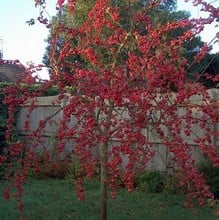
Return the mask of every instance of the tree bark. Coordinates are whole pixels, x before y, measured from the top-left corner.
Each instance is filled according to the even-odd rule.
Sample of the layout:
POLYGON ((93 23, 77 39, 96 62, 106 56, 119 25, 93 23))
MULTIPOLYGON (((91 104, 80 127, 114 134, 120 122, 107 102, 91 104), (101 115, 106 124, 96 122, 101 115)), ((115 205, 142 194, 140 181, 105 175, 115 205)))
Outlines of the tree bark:
POLYGON ((101 168, 100 185, 101 183, 100 192, 100 220, 107 220, 107 202, 108 198, 107 193, 107 170, 106 166, 107 158, 107 144, 102 144, 100 150, 102 155, 100 163, 101 168))

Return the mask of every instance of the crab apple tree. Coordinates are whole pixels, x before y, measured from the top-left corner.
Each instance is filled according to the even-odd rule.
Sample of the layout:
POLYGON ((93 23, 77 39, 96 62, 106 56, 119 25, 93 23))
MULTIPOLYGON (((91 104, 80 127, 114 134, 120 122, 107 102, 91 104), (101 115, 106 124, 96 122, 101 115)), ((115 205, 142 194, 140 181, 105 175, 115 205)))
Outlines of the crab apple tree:
MULTIPOLYGON (((5 92, 6 96, 4 103, 9 106, 9 113, 7 139, 10 143, 14 110, 16 105, 20 105, 31 99, 32 104, 24 126, 27 132, 30 128, 30 115, 35 107, 34 98, 53 85, 57 85, 60 93, 58 101, 66 97, 67 87, 71 89, 71 94, 67 96, 67 101, 61 109, 62 113, 56 135, 58 152, 63 153, 67 141, 74 139, 74 155, 80 163, 80 169, 77 174, 77 184, 76 195, 81 202, 85 199, 84 178, 90 179, 95 175, 97 167, 100 167, 100 219, 107 219, 107 203, 108 189, 113 199, 115 197, 121 180, 130 193, 134 190, 134 178, 137 172, 148 170, 150 160, 155 156, 157 147, 152 136, 156 137, 162 147, 167 149, 174 159, 179 173, 179 184, 188 191, 186 203, 191 205, 195 198, 202 205, 206 198, 213 197, 201 174, 197 171, 192 153, 194 143, 204 156, 208 157, 212 162, 214 166, 219 166, 218 148, 213 140, 218 134, 211 125, 219 123, 218 108, 217 103, 211 100, 209 92, 200 84, 188 82, 186 77, 188 65, 192 65, 181 53, 184 44, 194 38, 203 28, 207 24, 217 21, 219 10, 213 6, 202 1, 194 1, 194 5, 199 3, 209 16, 203 19, 184 19, 163 23, 155 22, 150 18, 151 12, 159 9, 166 1, 144 1, 143 7, 137 7, 140 1, 122 1, 121 6, 118 1, 100 0, 93 1, 82 23, 73 25, 66 25, 61 18, 64 8, 72 15, 73 23, 79 9, 76 0, 56 1, 60 17, 59 22, 52 26, 45 20, 46 26, 52 28, 51 46, 49 55, 51 80, 44 82, 41 86, 42 91, 34 92, 27 91, 19 82, 14 88, 7 88, 5 92), (129 10, 129 24, 124 23, 121 11, 129 10), (170 33, 179 29, 186 30, 176 38, 172 38, 170 33), (57 49, 58 36, 63 36, 62 46, 57 49), (192 102, 194 96, 198 96, 202 100, 198 103, 192 102), (200 136, 194 134, 194 128, 202 131, 200 136), (77 123, 70 123, 73 117, 77 123), (183 106, 183 112, 178 111, 183 106), (192 139, 192 143, 186 137, 192 139)), ((19 207, 21 209, 22 188, 30 168, 38 169, 39 159, 33 148, 43 139, 41 137, 49 118, 41 121, 37 129, 28 133, 32 144, 31 148, 26 148, 23 142, 19 141, 10 144, 6 154, 0 157, 0 164, 8 162, 6 177, 10 184, 16 187, 19 207), (20 165, 18 170, 11 176, 7 175, 8 169, 12 169, 15 162, 20 165), (24 156, 20 156, 24 147, 26 151, 24 156)), ((205 44, 198 54, 195 61, 199 62, 209 49, 205 44)), ((3 191, 6 198, 10 198, 10 185, 3 191)), ((42 6, 46 1, 35 1, 36 6, 42 6)), ((43 20, 43 12, 40 19, 43 20)))

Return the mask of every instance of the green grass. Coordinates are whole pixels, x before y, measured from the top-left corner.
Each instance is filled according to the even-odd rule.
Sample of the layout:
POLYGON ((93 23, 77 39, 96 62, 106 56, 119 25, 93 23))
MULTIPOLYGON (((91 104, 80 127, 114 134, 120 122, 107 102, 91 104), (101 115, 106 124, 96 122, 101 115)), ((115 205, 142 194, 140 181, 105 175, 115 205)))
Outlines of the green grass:
MULTIPOLYGON (((86 202, 79 203, 75 197, 74 190, 70 184, 63 180, 29 180, 25 186, 23 201, 25 207, 23 213, 25 220, 63 220, 67 219, 84 220, 98 220, 99 203, 98 184, 93 181, 86 184, 86 188, 88 188, 86 202)), ((197 208, 195 212, 190 209, 185 209, 183 206, 183 198, 178 195, 173 195, 153 194, 136 191, 137 192, 129 193, 124 190, 120 190, 116 199, 114 200, 109 199, 108 219, 111 220, 168 220, 211 220, 218 219, 213 214, 211 208, 205 207, 197 208)), ((7 201, 0 197, 0 220, 11 220, 19 218, 20 214, 17 210, 15 201, 7 201)), ((0 189, 2 190, 5 184, 4 182, 0 183, 0 189)))

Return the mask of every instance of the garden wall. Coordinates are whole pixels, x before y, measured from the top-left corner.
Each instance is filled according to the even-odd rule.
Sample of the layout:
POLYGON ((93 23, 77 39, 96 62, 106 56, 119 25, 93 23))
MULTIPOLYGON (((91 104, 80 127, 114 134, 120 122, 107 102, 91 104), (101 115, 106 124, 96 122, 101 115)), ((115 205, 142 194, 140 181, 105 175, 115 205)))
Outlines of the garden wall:
MULTIPOLYGON (((36 130, 40 121, 46 119, 47 122, 42 134, 43 135, 42 142, 38 141, 38 149, 45 148, 50 149, 56 146, 56 132, 61 119, 63 115, 62 107, 66 105, 70 96, 68 94, 61 100, 58 99, 58 96, 40 97, 36 98, 35 103, 36 106, 29 115, 29 111, 31 103, 29 100, 26 104, 22 106, 20 112, 18 116, 17 124, 17 128, 20 135, 24 138, 30 132, 24 131, 25 122, 28 115, 30 123, 30 130, 36 130)), ((155 133, 149 132, 151 128, 147 128, 144 132, 150 141, 154 143, 154 148, 156 148, 157 152, 154 158, 150 162, 149 169, 164 170, 169 162, 170 160, 170 155, 166 148, 161 144, 161 141, 155 133)), ((189 144, 193 146, 193 156, 198 163, 203 159, 193 140, 195 136, 199 136, 199 137, 203 135, 203 130, 201 130, 199 126, 194 125, 192 129, 193 129, 193 134, 189 136, 182 134, 182 136, 189 144)), ((218 110, 219 108, 219 89, 209 89, 208 92, 211 100, 218 103, 218 110)), ((63 154, 64 156, 74 148, 74 140, 66 142, 65 150, 63 154)), ((200 96, 196 95, 191 98, 190 102, 200 105, 203 104, 200 96)), ((182 106, 178 106, 178 114, 182 115, 186 114, 186 108, 182 106)), ((217 136, 212 140, 215 145, 219 147, 219 136, 217 136)), ((219 131, 219 123, 212 125, 212 129, 219 131)), ((200 112, 196 112, 195 107, 193 114, 199 116, 200 112)), ((70 123, 77 123, 73 116, 70 123)), ((153 116, 156 117, 156 111, 153 116)), ((31 145, 28 146, 31 147, 31 145)))

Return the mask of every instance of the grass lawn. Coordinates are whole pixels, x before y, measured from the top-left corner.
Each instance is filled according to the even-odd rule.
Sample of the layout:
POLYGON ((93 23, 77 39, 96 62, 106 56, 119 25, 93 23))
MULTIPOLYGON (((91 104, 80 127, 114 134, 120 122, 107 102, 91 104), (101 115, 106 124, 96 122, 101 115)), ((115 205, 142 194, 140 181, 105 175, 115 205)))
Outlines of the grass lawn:
MULTIPOLYGON (((25 220, 63 220, 67 219, 84 220, 98 220, 99 197, 98 184, 93 181, 86 184, 86 188, 88 188, 87 194, 87 198, 85 202, 79 203, 75 197, 74 190, 70 184, 64 180, 29 180, 25 186, 23 201, 25 207, 23 214, 25 220)), ((108 219, 111 220, 186 220, 215 220, 219 218, 214 215, 212 209, 208 207, 202 207, 195 210, 187 209, 183 208, 183 198, 178 195, 151 194, 137 191, 129 194, 126 190, 120 190, 117 198, 113 200, 109 199, 108 219)), ((0 197, 0 220, 17 220, 20 215, 16 207, 16 202, 12 201, 7 201, 0 197)), ((0 182, 0 189, 2 190, 5 184, 4 182, 0 182)))

